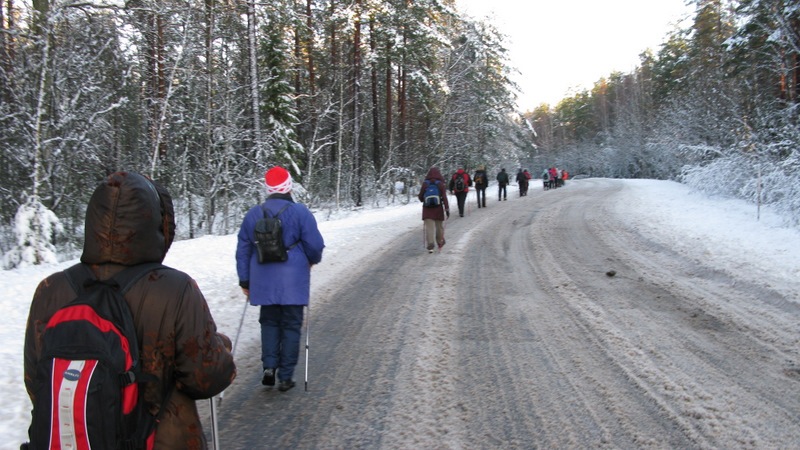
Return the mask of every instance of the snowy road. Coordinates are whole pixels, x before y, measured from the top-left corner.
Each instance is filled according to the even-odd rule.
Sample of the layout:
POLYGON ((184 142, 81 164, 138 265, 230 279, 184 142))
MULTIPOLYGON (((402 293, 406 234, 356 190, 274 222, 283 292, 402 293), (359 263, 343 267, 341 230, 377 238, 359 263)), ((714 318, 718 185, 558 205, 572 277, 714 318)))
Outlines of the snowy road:
POLYGON ((238 359, 239 377, 219 410, 222 449, 279 448, 372 449, 609 448, 797 448, 800 444, 800 373, 796 365, 799 310, 779 292, 703 264, 703 255, 667 248, 618 214, 619 193, 625 186, 612 180, 586 180, 548 193, 534 188, 528 196, 499 203, 491 195, 487 209, 471 207, 466 217, 448 220, 445 251, 430 256, 423 249, 419 228, 398 232, 397 238, 382 248, 362 249, 364 259, 340 263, 334 288, 317 291, 310 332, 309 392, 303 392, 304 362, 297 368, 298 387, 286 394, 260 387, 258 354, 238 359))

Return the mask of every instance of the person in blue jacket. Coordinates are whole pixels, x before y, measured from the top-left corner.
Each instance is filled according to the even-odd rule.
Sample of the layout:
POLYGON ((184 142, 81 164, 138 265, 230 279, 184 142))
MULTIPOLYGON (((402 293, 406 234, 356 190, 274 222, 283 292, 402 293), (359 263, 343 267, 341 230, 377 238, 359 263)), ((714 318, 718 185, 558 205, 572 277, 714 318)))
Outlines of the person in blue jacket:
POLYGON ((279 391, 285 392, 295 386, 293 375, 299 356, 304 307, 309 304, 311 267, 321 261, 325 245, 314 216, 305 205, 292 201, 292 177, 286 169, 276 166, 266 171, 265 178, 268 197, 265 202, 250 209, 243 219, 238 236, 236 259, 239 284, 251 305, 260 306, 259 322, 261 326, 263 385, 274 386, 277 378, 279 391), (273 217, 283 209, 279 216, 282 223, 284 244, 288 251, 288 260, 281 262, 258 263, 254 229, 258 220, 263 218, 266 209, 273 217))

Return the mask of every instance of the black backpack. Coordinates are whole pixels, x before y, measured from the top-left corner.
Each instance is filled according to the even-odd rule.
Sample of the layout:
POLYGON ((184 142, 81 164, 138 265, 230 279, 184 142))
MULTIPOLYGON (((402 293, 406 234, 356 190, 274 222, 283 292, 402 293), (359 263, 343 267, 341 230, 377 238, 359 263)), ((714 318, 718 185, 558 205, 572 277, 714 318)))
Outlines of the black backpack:
POLYGON ((262 209, 264 213, 264 217, 258 220, 254 228, 255 240, 255 244, 259 263, 276 262, 283 262, 288 260, 288 250, 292 248, 294 244, 288 248, 284 245, 282 233, 282 223, 279 217, 281 213, 291 205, 290 203, 281 208, 273 218, 267 209, 262 205, 262 209))
POLYGON ((465 190, 466 186, 466 185, 463 174, 456 174, 455 176, 454 187, 454 191, 457 192, 461 192, 465 190))
POLYGON ((436 181, 434 180, 426 180, 427 186, 425 189, 423 196, 423 205, 426 207, 431 207, 431 208, 440 206, 442 202, 441 199, 441 192, 436 181))
POLYGON ((97 280, 88 265, 78 263, 64 272, 77 296, 49 318, 43 336, 43 346, 34 381, 35 397, 29 434, 31 442, 22 446, 31 450, 52 448, 93 449, 146 449, 148 444, 152 445, 157 419, 148 411, 143 398, 145 381, 156 381, 155 376, 143 374, 140 369, 138 340, 132 314, 124 296, 130 287, 143 276, 156 269, 167 267, 157 263, 148 263, 127 268, 108 280, 97 280))

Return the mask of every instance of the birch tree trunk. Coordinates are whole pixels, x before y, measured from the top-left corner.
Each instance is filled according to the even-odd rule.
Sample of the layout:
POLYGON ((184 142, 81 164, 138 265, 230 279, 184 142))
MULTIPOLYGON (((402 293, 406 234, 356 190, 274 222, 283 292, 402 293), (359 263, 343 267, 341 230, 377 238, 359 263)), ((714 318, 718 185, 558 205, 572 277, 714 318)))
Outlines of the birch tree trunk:
POLYGON ((257 26, 256 23, 255 2, 251 1, 247 3, 248 8, 247 12, 248 22, 248 38, 250 70, 250 90, 251 104, 253 112, 253 133, 256 161, 257 164, 267 163, 267 155, 264 149, 260 116, 260 110, 259 79, 257 59, 257 51, 258 47, 256 30, 257 26))
POLYGON ((48 139, 48 131, 45 123, 50 115, 49 107, 50 103, 50 92, 52 81, 52 75, 50 71, 50 63, 52 38, 49 25, 50 9, 49 0, 34 0, 33 5, 36 11, 34 19, 33 34, 38 36, 40 49, 40 62, 36 101, 36 108, 34 130, 34 148, 32 166, 32 176, 31 197, 38 199, 40 187, 44 177, 43 168, 43 161, 46 156, 47 151, 45 147, 48 139))
POLYGON ((336 180, 335 199, 336 209, 340 209, 341 191, 342 158, 343 148, 343 133, 344 103, 344 90, 343 83, 339 82, 339 104, 338 121, 336 153, 336 180))

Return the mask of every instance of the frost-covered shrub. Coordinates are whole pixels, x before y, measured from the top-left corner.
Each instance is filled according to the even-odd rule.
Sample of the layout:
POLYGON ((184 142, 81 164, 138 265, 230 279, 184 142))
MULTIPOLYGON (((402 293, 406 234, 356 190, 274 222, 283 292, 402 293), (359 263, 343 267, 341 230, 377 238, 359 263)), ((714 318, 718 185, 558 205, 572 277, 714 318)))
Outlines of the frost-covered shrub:
MULTIPOLYGON (((760 191, 760 203, 771 206, 777 213, 786 218, 787 223, 794 226, 800 224, 800 162, 794 153, 791 157, 779 163, 761 164, 760 191)), ((759 201, 759 180, 755 178, 744 184, 741 189, 739 195, 754 202, 759 201)))
POLYGON ((786 220, 787 225, 794 226, 800 224, 800 154, 793 152, 787 157, 779 160, 772 155, 762 155, 760 159, 756 155, 748 153, 736 153, 718 157, 704 164, 688 165, 683 168, 680 181, 694 188, 709 194, 744 199, 751 202, 769 206, 786 220))
POLYGON ((63 227, 57 216, 42 203, 38 197, 31 196, 19 208, 14 218, 13 225, 13 231, 16 242, 10 250, 3 255, 3 265, 5 269, 9 269, 21 266, 58 262, 54 242, 56 235, 63 232, 63 227))
POLYGON ((741 195, 741 187, 757 178, 751 161, 747 158, 733 155, 715 159, 705 164, 683 167, 680 177, 680 181, 710 195, 718 195, 732 197, 737 197, 741 195))

